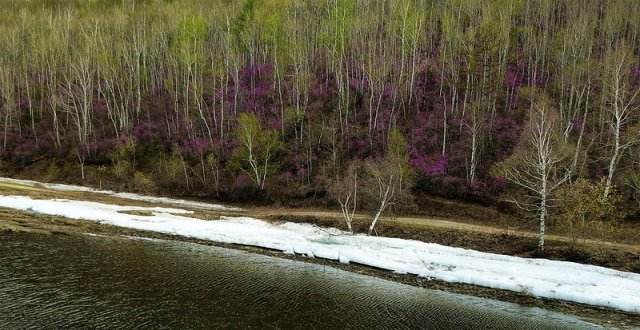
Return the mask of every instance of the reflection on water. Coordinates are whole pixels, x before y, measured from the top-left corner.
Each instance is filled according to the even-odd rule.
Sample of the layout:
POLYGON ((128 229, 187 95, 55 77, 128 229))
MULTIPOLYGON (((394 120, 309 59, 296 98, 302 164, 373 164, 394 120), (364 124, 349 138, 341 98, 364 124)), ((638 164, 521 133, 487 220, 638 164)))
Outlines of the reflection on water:
POLYGON ((534 308, 413 287, 320 265, 282 259, 233 250, 188 243, 99 237, 51 236, 28 234, 0 234, 0 328, 200 328, 430 328, 537 329, 584 328, 590 325, 571 317, 534 308))

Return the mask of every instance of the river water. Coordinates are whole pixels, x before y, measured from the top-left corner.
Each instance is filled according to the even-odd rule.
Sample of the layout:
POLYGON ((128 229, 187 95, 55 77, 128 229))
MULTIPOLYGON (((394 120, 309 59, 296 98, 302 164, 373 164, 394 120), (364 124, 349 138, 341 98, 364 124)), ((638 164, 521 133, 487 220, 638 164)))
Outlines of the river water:
POLYGON ((86 236, 15 234, 0 234, 0 329, 46 328, 63 329, 88 328, 124 329, 137 328, 275 328, 334 329, 338 328, 371 329, 425 328, 430 329, 533 329, 589 328, 589 324, 567 315, 490 300, 414 287, 345 271, 322 265, 300 262, 229 249, 172 241, 86 236))

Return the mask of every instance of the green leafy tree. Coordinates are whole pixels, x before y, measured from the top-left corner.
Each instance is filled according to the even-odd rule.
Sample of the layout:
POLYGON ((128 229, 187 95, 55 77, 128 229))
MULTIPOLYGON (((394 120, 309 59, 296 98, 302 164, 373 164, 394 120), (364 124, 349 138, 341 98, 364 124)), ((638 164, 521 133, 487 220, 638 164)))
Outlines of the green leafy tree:
POLYGON ((234 155, 234 161, 232 162, 235 166, 249 175, 259 189, 264 190, 267 177, 273 166, 273 158, 277 151, 281 149, 281 141, 278 132, 262 128, 258 120, 257 116, 253 114, 243 113, 238 118, 238 125, 235 134, 240 146, 234 155))

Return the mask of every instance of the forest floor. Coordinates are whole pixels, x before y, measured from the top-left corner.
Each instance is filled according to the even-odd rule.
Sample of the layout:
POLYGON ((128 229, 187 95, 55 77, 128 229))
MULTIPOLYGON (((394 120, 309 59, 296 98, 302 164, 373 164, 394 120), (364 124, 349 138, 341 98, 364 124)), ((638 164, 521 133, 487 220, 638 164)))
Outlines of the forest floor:
MULTIPOLYGON (((585 240, 576 252, 568 248, 568 238, 557 234, 547 235, 547 250, 542 254, 536 251, 537 239, 536 233, 525 228, 515 228, 498 219, 448 218, 420 215, 403 215, 383 218, 376 230, 376 235, 416 240, 495 253, 525 257, 542 257, 552 259, 573 261, 640 273, 640 247, 635 227, 629 227, 628 239, 620 241, 585 240)), ((578 304, 548 299, 538 299, 526 294, 480 287, 472 285, 450 283, 424 279, 409 275, 401 275, 368 267, 334 262, 298 256, 292 256, 258 248, 229 246, 261 253, 302 260, 307 262, 326 263, 333 266, 418 286, 490 298, 569 313, 603 325, 626 327, 640 326, 640 316, 578 304)), ((214 243, 169 235, 103 225, 97 223, 17 211, 4 208, 0 206, 0 231, 24 231, 48 234, 78 234, 93 233, 107 235, 124 235, 195 241, 204 244, 214 243)), ((340 213, 329 209, 240 206, 243 210, 206 210, 184 207, 195 212, 192 217, 212 220, 224 216, 248 216, 275 222, 300 222, 345 229, 340 213)), ((39 199, 59 198, 100 202, 119 205, 158 206, 157 203, 122 198, 93 192, 53 190, 40 185, 26 185, 8 182, 0 182, 0 195, 19 195, 39 199)), ((357 231, 364 231, 370 219, 369 215, 362 213, 355 216, 354 224, 357 231)))

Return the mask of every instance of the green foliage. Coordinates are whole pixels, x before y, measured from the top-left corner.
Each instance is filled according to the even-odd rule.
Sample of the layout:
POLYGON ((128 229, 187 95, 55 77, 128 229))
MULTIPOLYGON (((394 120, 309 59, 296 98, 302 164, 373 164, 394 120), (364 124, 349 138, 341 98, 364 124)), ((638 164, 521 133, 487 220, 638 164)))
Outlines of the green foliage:
POLYGON ((245 1, 239 15, 233 23, 231 30, 238 44, 243 44, 243 35, 249 24, 254 14, 254 9, 256 0, 245 0, 245 1))
MULTIPOLYGON (((602 75, 604 84, 609 85, 608 88, 623 88, 623 86, 628 86, 631 79, 632 68, 637 64, 638 60, 632 49, 625 43, 621 42, 615 49, 611 50, 603 60, 603 70, 602 75), (615 81, 619 79, 621 81, 615 81)), ((620 102, 619 100, 615 100, 615 97, 621 97, 614 94, 613 95, 606 95, 614 100, 610 102, 620 102)))
POLYGON ((206 178, 209 180, 206 184, 207 188, 214 191, 217 196, 220 190, 220 180, 222 173, 221 163, 218 154, 211 153, 204 159, 205 165, 204 163, 206 174, 207 172, 206 178))
POLYGON ((186 65, 198 64, 203 63, 205 59, 203 51, 208 32, 207 22, 204 17, 192 13, 183 18, 178 24, 172 43, 172 49, 186 65))
POLYGON ((328 43, 336 46, 337 54, 335 55, 343 54, 348 51, 349 39, 349 31, 354 21, 354 17, 356 14, 356 2, 353 0, 343 0, 335 2, 335 6, 330 7, 330 17, 329 21, 331 26, 333 29, 333 35, 326 35, 328 43))
POLYGON ((156 190, 156 185, 147 175, 140 172, 135 172, 133 178, 132 183, 133 187, 136 191, 148 194, 154 193, 156 190))
POLYGON ((118 180, 129 180, 136 170, 136 143, 134 139, 129 139, 116 145, 113 149, 108 152, 107 156, 113 165, 112 164, 111 172, 118 180))
POLYGON ((121 160, 127 160, 131 161, 135 159, 136 151, 136 141, 133 139, 129 139, 121 143, 117 144, 116 147, 111 150, 108 154, 109 159, 113 162, 116 163, 121 160))
POLYGON ((57 178, 59 174, 60 170, 57 164, 55 159, 54 159, 49 162, 49 163, 46 170, 46 176, 48 181, 50 181, 57 178))
POLYGON ((275 169, 273 162, 274 155, 282 148, 279 132, 274 130, 263 129, 260 124, 259 120, 255 114, 243 113, 238 118, 238 126, 235 132, 236 139, 241 144, 234 154, 229 164, 232 169, 239 169, 247 173, 252 179, 258 188, 264 189, 266 179, 269 173, 275 169))
POLYGON ((640 212, 640 172, 637 167, 633 167, 629 172, 626 177, 628 185, 631 190, 631 195, 633 199, 637 202, 636 207, 636 212, 640 212))
POLYGON ((404 178, 405 183, 413 179, 413 172, 410 165, 410 154, 407 148, 407 142, 399 130, 395 129, 390 131, 389 142, 387 149, 387 158, 391 163, 396 165, 398 173, 404 178))
POLYGON ((60 176, 65 177, 73 175, 74 175, 78 172, 75 169, 75 163, 68 160, 65 160, 61 169, 59 173, 60 173, 60 176))
POLYGON ((152 163, 155 164, 154 171, 156 175, 155 181, 158 186, 163 188, 168 191, 173 192, 180 192, 187 189, 187 184, 184 172, 184 163, 181 157, 174 151, 169 155, 165 155, 152 163))
POLYGON ((267 17, 263 30, 263 42, 267 43, 277 49, 282 49, 284 46, 286 41, 282 17, 279 13, 273 13, 267 17))
POLYGON ((377 159, 370 159, 365 162, 361 176, 362 195, 364 204, 376 213, 369 228, 369 234, 372 233, 381 214, 389 208, 396 209, 407 209, 413 206, 413 197, 410 190, 413 186, 413 174, 409 165, 410 157, 406 147, 406 141, 399 131, 393 129, 390 134, 389 141, 385 156, 377 159))
POLYGON ((114 7, 129 5, 142 4, 152 2, 152 0, 22 0, 20 1, 34 7, 44 7, 54 9, 83 8, 104 9, 108 9, 114 7))

